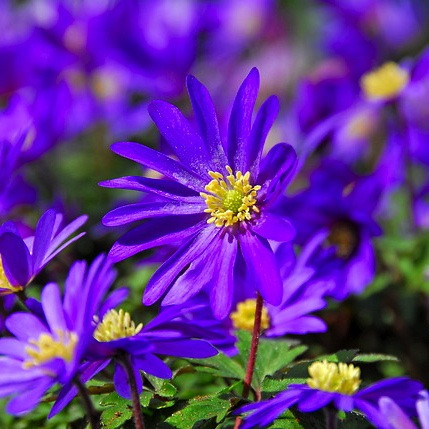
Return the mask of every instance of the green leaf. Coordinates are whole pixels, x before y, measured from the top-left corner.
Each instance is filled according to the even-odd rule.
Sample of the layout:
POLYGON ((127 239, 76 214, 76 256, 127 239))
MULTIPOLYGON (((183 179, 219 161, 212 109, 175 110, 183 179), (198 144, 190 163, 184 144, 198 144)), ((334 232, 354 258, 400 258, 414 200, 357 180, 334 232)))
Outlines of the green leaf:
POLYGON ((200 364, 201 366, 194 367, 196 371, 209 373, 215 375, 222 377, 228 378, 239 379, 243 379, 245 375, 245 368, 241 365, 231 358, 221 353, 211 358, 205 359, 189 359, 190 362, 200 364))
POLYGON ((271 394, 280 392, 284 390, 291 384, 302 384, 306 382, 306 378, 290 378, 274 379, 268 377, 264 379, 262 386, 262 391, 267 394, 271 394))
POLYGON ((145 376, 149 381, 154 388, 157 395, 167 398, 172 398, 176 395, 177 391, 177 388, 167 380, 156 377, 145 373, 145 376))
POLYGON ((100 401, 100 405, 107 407, 101 414, 101 419, 103 426, 109 429, 113 429, 118 427, 124 423, 132 418, 132 409, 130 401, 127 400, 118 395, 115 391, 105 397, 100 401))
POLYGON ((219 423, 226 415, 230 407, 230 401, 216 397, 201 397, 191 400, 187 406, 171 415, 165 422, 168 423, 179 429, 192 429, 197 422, 210 419, 216 417, 216 423, 219 423))
POLYGON ((391 355, 383 354, 357 354, 352 360, 352 362, 362 362, 367 363, 378 362, 393 361, 397 362, 399 361, 397 357, 391 355))

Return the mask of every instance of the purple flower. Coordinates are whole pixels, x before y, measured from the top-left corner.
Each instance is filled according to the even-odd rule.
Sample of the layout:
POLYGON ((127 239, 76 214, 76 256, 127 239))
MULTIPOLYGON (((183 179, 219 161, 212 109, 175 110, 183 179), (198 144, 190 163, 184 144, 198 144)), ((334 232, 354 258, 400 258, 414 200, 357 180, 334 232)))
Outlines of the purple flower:
POLYGON ((411 413, 419 392, 422 388, 421 383, 409 379, 405 377, 388 379, 380 381, 360 390, 360 369, 351 364, 340 363, 338 364, 326 361, 310 364, 308 378, 306 384, 291 384, 286 391, 269 400, 247 405, 239 409, 236 413, 243 413, 252 412, 246 417, 242 429, 248 429, 254 427, 263 427, 268 425, 287 409, 296 404, 300 412, 311 412, 322 408, 328 405, 332 405, 338 410, 349 412, 356 409, 364 413, 371 422, 378 427, 384 427, 379 425, 385 422, 385 418, 378 408, 378 400, 382 397, 389 397, 402 407, 411 413))
POLYGON ((290 198, 284 198, 279 206, 280 213, 287 213, 293 221, 297 231, 297 243, 304 245, 316 237, 320 245, 312 251, 308 264, 316 269, 318 277, 331 282, 332 286, 327 294, 337 299, 341 300, 353 293, 359 293, 368 285, 375 275, 375 254, 371 238, 381 233, 380 228, 372 218, 383 190, 383 177, 378 174, 362 177, 353 174, 345 164, 331 160, 323 163, 321 167, 313 173, 309 188, 290 198))
POLYGON ((78 291, 68 288, 62 301, 59 287, 55 283, 50 283, 42 290, 41 303, 33 302, 39 316, 28 313, 14 313, 6 319, 6 327, 15 337, 0 338, 0 396, 13 396, 6 408, 7 413, 19 415, 29 412, 36 407, 44 393, 56 383, 66 384, 74 377, 79 365, 82 355, 85 350, 92 333, 91 325, 86 316, 86 297, 83 290, 78 291))
MULTIPOLYGON (((160 378, 171 378, 172 374, 171 370, 157 355, 162 355, 195 358, 212 357, 218 352, 206 342, 194 338, 201 333, 201 329, 195 329, 194 321, 176 320, 182 311, 180 308, 166 309, 145 325, 135 323, 128 312, 113 309, 126 298, 127 292, 125 288, 117 289, 104 299, 116 276, 110 259, 100 255, 88 269, 85 262, 77 262, 72 267, 65 285, 67 293, 80 298, 80 303, 85 302, 85 316, 86 329, 91 339, 78 374, 82 382, 86 382, 110 363, 114 361, 114 382, 117 393, 127 398, 131 397, 128 379, 123 364, 123 359, 128 359, 133 368, 138 390, 142 390, 141 370, 160 378)), ((77 390, 70 381, 60 392, 58 400, 51 411, 50 416, 56 415, 76 395, 77 390)), ((79 312, 75 307, 74 312, 79 312)))
POLYGON ((7 294, 17 292, 21 290, 30 283, 46 264, 66 247, 73 242, 80 238, 85 233, 81 233, 70 239, 67 238, 72 234, 86 222, 88 216, 84 215, 79 217, 65 227, 61 228, 63 215, 52 210, 47 210, 40 219, 36 227, 35 233, 33 237, 22 238, 13 222, 7 222, 0 227, 0 294, 7 294))
POLYGON ((143 301, 148 306, 164 296, 163 305, 181 304, 208 285, 211 290, 211 305, 216 318, 222 318, 228 315, 232 305, 234 289, 238 287, 237 274, 246 281, 241 286, 259 291, 268 303, 275 305, 282 301, 283 287, 278 267, 268 239, 281 242, 289 241, 295 232, 287 219, 272 212, 271 207, 285 189, 296 164, 296 155, 291 146, 283 143, 275 145, 263 159, 262 152, 266 136, 279 110, 278 100, 273 95, 264 102, 251 126, 252 114, 258 91, 260 73, 253 68, 240 87, 233 105, 229 122, 227 142, 222 142, 213 103, 206 88, 192 76, 186 81, 199 128, 198 134, 176 107, 162 101, 153 101, 149 108, 149 113, 179 160, 175 160, 137 143, 117 143, 111 148, 118 154, 135 161, 164 175, 166 179, 151 179, 143 177, 125 177, 105 182, 101 186, 129 189, 157 194, 159 201, 133 204, 112 210, 102 219, 106 226, 118 226, 144 219, 149 219, 125 234, 114 244, 110 254, 115 261, 122 260, 146 249, 181 241, 181 247, 163 264, 149 281, 143 301))
MULTIPOLYGON (((380 411, 384 418, 384 425, 379 427, 382 429, 418 429, 418 428, 407 413, 402 410, 390 397, 384 397, 384 396, 379 399, 378 403, 380 408, 380 411)), ((429 429, 429 396, 427 391, 421 391, 415 405, 418 416, 421 429, 429 429)))

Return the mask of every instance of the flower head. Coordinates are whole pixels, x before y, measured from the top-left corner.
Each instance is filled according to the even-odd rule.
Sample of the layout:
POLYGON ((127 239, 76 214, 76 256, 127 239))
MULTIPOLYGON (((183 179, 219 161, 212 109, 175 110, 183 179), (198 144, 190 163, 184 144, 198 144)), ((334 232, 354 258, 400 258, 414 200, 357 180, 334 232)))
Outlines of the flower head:
POLYGON ((7 222, 0 227, 0 294, 9 294, 21 290, 30 283, 46 264, 67 246, 81 237, 85 233, 81 233, 72 238, 68 238, 88 219, 85 215, 81 216, 63 228, 60 228, 63 218, 62 214, 57 213, 53 210, 48 210, 40 219, 36 227, 35 234, 33 237, 22 238, 15 225, 11 222, 7 222))
POLYGON ((262 105, 252 126, 251 121, 259 84, 259 72, 254 68, 245 79, 236 96, 229 121, 227 142, 222 141, 213 104, 207 89, 193 77, 188 77, 187 86, 199 128, 197 133, 176 107, 162 101, 153 101, 149 108, 149 113, 178 159, 173 159, 137 143, 116 143, 112 148, 115 152, 161 173, 166 178, 125 177, 104 182, 102 186, 130 189, 151 193, 157 196, 156 201, 129 205, 110 211, 102 220, 106 226, 117 226, 143 219, 147 220, 121 237, 112 248, 110 254, 114 260, 119 261, 151 247, 181 242, 181 247, 162 265, 149 282, 145 292, 144 304, 149 305, 164 296, 163 305, 182 304, 205 287, 211 290, 211 305, 216 318, 224 318, 230 313, 235 288, 242 284, 260 292, 267 302, 276 305, 282 301, 283 287, 275 258, 268 240, 289 241, 295 232, 286 217, 274 214, 271 210, 272 204, 284 191, 295 168, 296 156, 291 146, 282 143, 273 147, 263 159, 262 152, 265 139, 279 109, 277 98, 271 97, 262 105), (244 277, 244 283, 238 282, 237 276, 244 277))

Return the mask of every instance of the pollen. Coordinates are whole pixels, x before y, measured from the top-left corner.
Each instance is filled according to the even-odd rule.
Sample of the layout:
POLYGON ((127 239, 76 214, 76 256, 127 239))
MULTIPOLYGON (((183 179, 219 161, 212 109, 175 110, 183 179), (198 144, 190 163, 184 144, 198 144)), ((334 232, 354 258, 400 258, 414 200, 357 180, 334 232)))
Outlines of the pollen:
POLYGON ((21 286, 14 286, 11 284, 6 276, 3 266, 1 256, 0 259, 0 295, 6 295, 18 292, 23 289, 21 286))
POLYGON ((307 385, 311 388, 329 392, 336 392, 347 395, 351 395, 358 390, 361 382, 360 375, 360 368, 356 367, 352 364, 327 362, 326 360, 315 362, 308 367, 308 370, 310 377, 306 381, 307 385))
POLYGON ((58 358, 70 362, 72 359, 78 339, 76 333, 67 331, 57 330, 55 339, 53 335, 46 333, 42 333, 37 340, 31 339, 29 340, 29 344, 25 349, 25 350, 30 359, 23 362, 23 367, 26 369, 41 365, 54 359, 58 358))
POLYGON ((208 207, 204 211, 212 216, 206 222, 211 223, 218 227, 231 226, 238 222, 247 221, 251 220, 254 213, 260 213, 257 204, 257 193, 262 187, 258 185, 252 186, 250 183, 250 171, 243 174, 240 170, 234 174, 230 167, 226 165, 226 169, 229 174, 225 178, 223 174, 211 171, 208 173, 212 179, 204 189, 211 194, 199 193, 205 200, 208 207))
MULTIPOLYGON (((140 332, 143 327, 142 323, 136 326, 129 313, 125 312, 121 309, 118 311, 112 309, 104 315, 103 320, 98 325, 94 333, 94 338, 100 342, 107 342, 119 339, 133 336, 140 332)), ((94 321, 98 322, 97 317, 94 321)))
POLYGON ((410 78, 409 73, 394 62, 388 62, 380 67, 364 75, 361 80, 361 87, 367 99, 374 100, 384 100, 392 98, 398 95, 408 83, 410 78))
MULTIPOLYGON (((249 331, 253 330, 255 316, 256 310, 256 299, 247 299, 237 305, 236 311, 231 314, 231 318, 234 328, 241 329, 249 331)), ((270 324, 270 320, 266 306, 262 308, 261 323, 261 329, 264 330, 268 328, 270 324)))

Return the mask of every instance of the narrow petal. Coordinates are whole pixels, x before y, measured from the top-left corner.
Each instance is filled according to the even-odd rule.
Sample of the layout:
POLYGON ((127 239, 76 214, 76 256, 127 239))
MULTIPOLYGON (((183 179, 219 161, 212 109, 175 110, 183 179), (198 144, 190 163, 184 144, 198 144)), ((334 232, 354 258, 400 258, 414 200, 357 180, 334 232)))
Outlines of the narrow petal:
POLYGON ((150 353, 146 353, 145 355, 138 355, 133 357, 133 361, 135 366, 139 369, 158 378, 169 379, 172 377, 172 372, 170 368, 160 359, 156 356, 150 353))
POLYGON ((49 331, 45 325, 35 316, 31 314, 27 313, 18 312, 11 315, 7 318, 5 323, 8 330, 20 340, 24 341, 28 341, 30 339, 36 339, 43 333, 49 333, 49 331))
POLYGON ((155 342, 154 346, 155 348, 155 353, 170 356, 193 358, 205 358, 213 356, 219 352, 215 348, 208 343, 204 341, 200 340, 170 340, 172 341, 159 342, 155 342))
POLYGON ((421 422, 421 429, 429 429, 429 395, 427 391, 422 391, 424 392, 420 392, 420 397, 416 402, 416 407, 420 422, 421 422))
POLYGON ((281 303, 283 294, 283 286, 276 260, 272 250, 266 239, 260 238, 248 232, 240 236, 240 246, 249 276, 248 280, 254 283, 256 289, 260 292, 262 296, 269 304, 278 305, 281 303))
POLYGON ((54 332, 58 329, 64 331, 68 330, 64 315, 60 291, 58 285, 54 283, 50 283, 44 287, 41 296, 41 300, 44 314, 52 332, 54 332))
POLYGON ((248 158, 247 162, 252 177, 257 177, 259 173, 259 165, 262 153, 266 138, 280 110, 280 104, 278 98, 275 96, 271 96, 264 102, 259 110, 255 120, 253 124, 249 138, 247 157, 248 158))
POLYGON ((201 198, 199 203, 193 204, 177 202, 161 202, 139 203, 126 205, 115 209, 106 214, 103 218, 102 221, 104 225, 109 227, 122 225, 147 218, 184 215, 202 213, 207 206, 201 198))
MULTIPOLYGON (((127 399, 131 399, 131 392, 129 384, 128 376, 125 370, 121 364, 117 363, 116 362, 114 372, 114 377, 113 379, 116 392, 121 396, 127 399)), ((133 374, 135 378, 138 393, 140 394, 142 390, 142 379, 139 370, 134 367, 133 363, 131 363, 133 370, 133 374)))
POLYGON ((212 99, 206 87, 193 76, 187 76, 187 85, 188 91, 199 128, 201 136, 202 136, 207 147, 211 159, 210 164, 213 170, 218 171, 222 170, 228 163, 222 144, 217 117, 212 99))
POLYGON ((35 272, 39 266, 41 266, 43 260, 47 252, 52 238, 54 226, 55 225, 56 213, 54 210, 47 210, 42 216, 38 222, 36 228, 32 253, 33 259, 33 268, 35 272))
POLYGON ((182 114, 178 108, 164 101, 158 100, 151 102, 148 108, 149 113, 159 130, 181 162, 186 166, 203 178, 208 177, 208 167, 210 164, 210 156, 205 144, 201 138, 192 128, 188 121, 182 114))
POLYGON ((392 429, 418 429, 412 422, 409 418, 394 401, 388 397, 382 397, 379 401, 380 410, 383 415, 392 429))
POLYGON ((228 126, 228 159, 230 164, 234 171, 238 171, 246 172, 249 168, 246 155, 248 139, 250 134, 252 115, 258 92, 259 86, 259 73, 257 69, 253 68, 243 82, 239 89, 232 108, 228 126))
POLYGON ((118 188, 143 192, 154 194, 168 199, 187 202, 200 202, 201 198, 199 194, 192 190, 172 180, 154 179, 145 177, 133 176, 126 176, 119 178, 100 182, 98 185, 109 188, 118 188))
POLYGON ((222 240, 222 244, 217 256, 215 268, 213 272, 212 290, 210 296, 210 302, 214 316, 218 319, 222 319, 228 316, 231 310, 234 287, 234 267, 237 254, 237 240, 233 237, 229 240, 227 235, 225 235, 222 240))
POLYGON ((26 286, 32 276, 32 270, 31 257, 29 252, 21 237, 7 231, 0 236, 0 252, 5 273, 10 283, 14 286, 26 286))
POLYGON ((23 360, 27 359, 28 356, 25 350, 26 344, 20 341, 15 338, 0 338, 0 354, 9 356, 23 360))
POLYGON ((305 397, 301 398, 298 405, 298 409, 303 412, 309 412, 317 410, 323 407, 333 400, 336 394, 334 393, 315 390, 307 391, 305 397))
POLYGON ((180 248, 157 270, 149 281, 145 291, 143 301, 144 305, 151 305, 159 299, 181 272, 185 268, 201 254, 208 247, 210 243, 216 236, 215 226, 206 225, 191 241, 186 243, 180 248))
POLYGON ((251 227, 252 231, 261 236, 268 239, 280 242, 285 242, 290 241, 294 238, 295 234, 295 230, 290 221, 284 217, 265 211, 264 211, 251 227))
POLYGON ((152 219, 137 227, 132 229, 121 237, 113 246, 109 253, 109 255, 114 262, 118 262, 144 250, 154 247, 159 246, 186 239, 197 232, 203 225, 200 215, 187 215, 178 217, 165 217, 158 219, 152 219))
POLYGON ((122 156, 137 162, 162 174, 167 177, 180 183, 185 186, 198 192, 203 191, 207 181, 196 174, 188 170, 180 163, 160 153, 141 144, 129 142, 122 142, 120 143, 116 143, 111 146, 112 151, 122 156))

